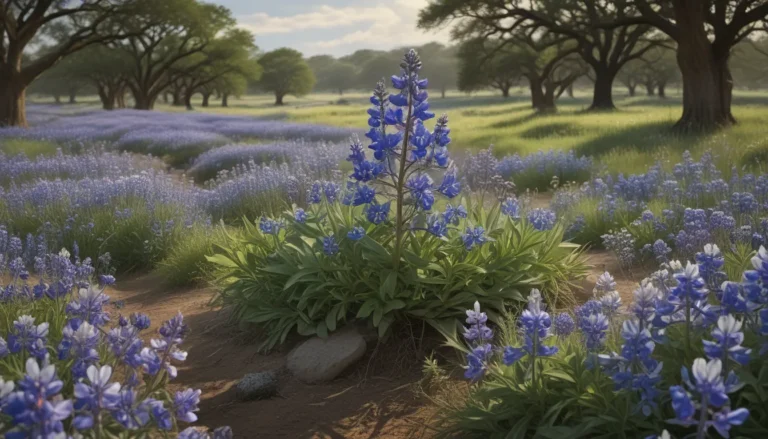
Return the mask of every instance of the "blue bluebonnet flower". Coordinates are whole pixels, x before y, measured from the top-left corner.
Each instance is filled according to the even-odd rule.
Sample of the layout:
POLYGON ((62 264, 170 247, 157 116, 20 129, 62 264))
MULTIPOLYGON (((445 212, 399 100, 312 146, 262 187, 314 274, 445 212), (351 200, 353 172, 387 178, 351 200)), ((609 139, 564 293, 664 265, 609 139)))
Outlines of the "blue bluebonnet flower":
POLYGON ((455 168, 446 172, 444 176, 443 180, 437 190, 439 192, 444 195, 448 198, 454 198, 460 193, 461 189, 461 185, 457 178, 455 168))
POLYGON ((302 224, 306 222, 307 216, 306 212, 302 209, 298 207, 294 213, 294 217, 295 221, 302 224))
POLYGON ((187 352, 180 349, 179 346, 190 330, 183 320, 183 315, 179 312, 176 316, 163 323, 159 329, 162 339, 151 339, 150 342, 152 349, 147 348, 143 348, 139 354, 143 368, 149 375, 156 375, 162 368, 167 372, 170 379, 177 377, 177 368, 172 364, 171 360, 181 361, 185 361, 187 356, 187 352))
POLYGON ((536 289, 532 289, 528 298, 528 307, 524 310, 520 319, 519 323, 523 332, 524 341, 522 347, 513 347, 509 346, 504 349, 503 362, 506 366, 513 364, 526 356, 530 356, 531 364, 539 357, 548 357, 557 353, 558 348, 554 346, 547 346, 542 343, 549 335, 550 328, 552 323, 549 314, 545 312, 540 292, 536 289))
POLYGON ((338 195, 341 190, 340 186, 336 183, 332 182, 324 182, 323 187, 323 191, 325 195, 326 199, 329 203, 334 203, 337 199, 338 195))
POLYGON ((141 367, 141 359, 139 355, 143 347, 143 343, 139 335, 138 329, 131 325, 125 326, 120 326, 111 329, 107 335, 107 342, 113 355, 117 358, 117 360, 124 363, 133 368, 141 367))
POLYGON ((476 246, 481 246, 488 240, 485 236, 485 229, 481 226, 476 226, 474 229, 467 227, 465 234, 462 235, 462 239, 465 246, 466 250, 472 250, 476 246))
POLYGON ((58 347, 58 353, 59 359, 65 359, 72 358, 75 360, 72 366, 72 373, 75 378, 81 378, 85 376, 88 368, 99 360, 99 356, 97 350, 99 339, 99 334, 94 326, 90 325, 87 321, 71 320, 65 327, 63 331, 62 340, 58 347))
POLYGON ((378 162, 366 161, 365 160, 354 164, 351 177, 360 182, 368 182, 376 179, 380 175, 384 173, 386 169, 382 163, 378 162))
POLYGON ((386 203, 380 204, 374 202, 368 205, 366 213, 367 219, 372 223, 377 225, 385 222, 388 218, 390 210, 390 206, 391 202, 387 201, 386 203))
POLYGON ((72 318, 78 318, 91 324, 97 327, 102 326, 109 321, 109 313, 104 310, 104 305, 108 304, 109 298, 104 292, 104 290, 90 286, 86 288, 80 288, 77 295, 74 298, 66 307, 67 314, 72 318))
POLYGON ((459 205, 455 207, 449 203, 446 207, 443 217, 444 221, 449 224, 458 225, 459 221, 463 218, 467 218, 468 213, 466 209, 463 205, 459 205))
POLYGON ((137 392, 133 389, 128 388, 120 390, 120 399, 112 413, 113 418, 126 429, 133 430, 146 426, 151 418, 150 412, 151 408, 150 401, 143 400, 141 401, 137 400, 137 392))
POLYGON ((673 251, 666 243, 666 242, 660 239, 657 239, 652 246, 652 252, 655 258, 658 263, 665 263, 669 261, 668 254, 673 251))
POLYGON ((339 246, 334 236, 330 235, 322 238, 322 243, 323 251, 326 256, 332 256, 336 255, 339 251, 339 246))
POLYGON ((726 278, 725 273, 721 270, 724 265, 725 260, 717 245, 708 243, 704 247, 704 251, 695 254, 695 258, 698 265, 699 273, 711 290, 719 290, 721 284, 726 278))
POLYGON ((140 331, 149 328, 151 324, 151 320, 146 314, 142 313, 132 313, 130 316, 130 323, 140 331))
POLYGON ((719 359, 724 363, 730 360, 734 361, 739 364, 745 365, 749 362, 751 350, 741 346, 744 340, 744 333, 741 331, 742 323, 729 314, 718 318, 717 325, 712 331, 712 336, 715 341, 703 340, 705 355, 710 359, 719 359))
POLYGON ((600 302, 603 308, 603 312, 610 318, 616 315, 621 305, 621 298, 618 292, 614 290, 604 294, 600 299, 600 302))
POLYGON ((363 236, 365 236, 365 229, 359 226, 356 226, 347 233, 347 238, 352 240, 355 241, 362 239, 363 236))
POLYGON ((597 297, 610 292, 616 291, 617 285, 614 278, 610 273, 606 271, 598 277, 597 281, 593 290, 593 295, 597 297))
POLYGON ((409 179, 406 184, 406 188, 410 191, 411 196, 417 204, 417 206, 423 210, 427 211, 431 209, 435 199, 431 189, 432 189, 432 180, 427 174, 420 174, 409 179))
POLYGON ((360 163, 365 160, 365 153, 362 145, 359 140, 357 136, 353 136, 352 142, 350 145, 350 153, 346 160, 354 164, 360 163))
POLYGON ((6 415, 10 416, 16 428, 4 435, 9 439, 19 439, 28 437, 41 438, 52 438, 63 434, 64 428, 62 421, 70 417, 73 411, 73 405, 71 400, 62 399, 59 395, 63 387, 63 382, 56 377, 55 367, 44 361, 41 367, 37 360, 31 358, 26 361, 26 375, 17 383, 18 391, 11 393, 7 396, 3 411, 6 415))
POLYGON ((615 254, 622 268, 627 269, 631 268, 636 259, 635 244, 635 240, 631 233, 626 228, 622 228, 620 231, 608 233, 601 236, 605 248, 615 254))
POLYGON ((176 419, 188 423, 196 422, 198 418, 194 412, 199 410, 198 406, 201 393, 201 390, 187 389, 183 391, 177 391, 174 397, 173 404, 176 419))
POLYGON ((353 198, 352 203, 354 206, 358 206, 371 203, 375 200, 376 194, 375 190, 368 186, 360 185, 355 192, 353 198))
POLYGON ((648 417, 657 405, 656 400, 658 393, 656 386, 661 380, 660 373, 663 365, 651 357, 655 347, 651 333, 648 329, 644 328, 641 321, 634 319, 630 319, 623 322, 621 335, 624 340, 620 354, 604 355, 599 355, 599 362, 611 376, 617 390, 624 389, 636 391, 640 394, 640 402, 637 409, 648 417))
POLYGON ((73 425, 79 430, 86 430, 94 427, 95 420, 99 418, 99 414, 103 411, 111 411, 116 409, 120 401, 120 384, 115 382, 110 382, 112 375, 112 368, 106 365, 99 368, 91 364, 87 370, 87 375, 88 381, 82 381, 75 384, 74 391, 75 400, 74 407, 77 413, 73 421, 73 425))
POLYGON ((275 220, 262 216, 259 222, 259 228, 262 233, 269 235, 278 235, 281 228, 285 227, 282 222, 275 220))
POLYGON ((600 312, 596 313, 592 313, 585 317, 579 318, 579 325, 585 340, 585 345, 589 351, 593 351, 602 347, 609 327, 609 318, 600 312))
POLYGON ((28 315, 23 315, 13 322, 13 330, 8 336, 8 350, 12 353, 17 353, 23 350, 39 359, 43 359, 47 353, 46 347, 49 325, 46 321, 35 326, 35 318, 28 315))
MULTIPOLYGON (((685 386, 670 386, 670 393, 672 397, 672 404, 676 417, 668 422, 685 426, 697 426, 696 437, 705 437, 708 429, 713 426, 723 437, 729 437, 730 427, 741 425, 749 415, 749 411, 745 407, 734 410, 729 406, 728 394, 736 388, 724 382, 721 374, 723 365, 719 359, 713 359, 708 362, 702 358, 698 358, 694 361, 692 369, 694 381, 690 381, 688 369, 684 367, 681 372, 685 386), (696 405, 689 391, 694 392, 700 397, 700 404, 696 405), (711 408, 720 408, 719 412, 714 412, 711 419, 707 418, 711 408), (699 413, 698 420, 696 416, 697 409, 699 413)), ((734 381, 729 375, 729 382, 734 381)))
POLYGON ((546 209, 537 208, 529 211, 527 218, 528 220, 536 230, 542 231, 549 230, 553 228, 556 222, 556 215, 553 211, 546 209))
POLYGON ((427 219, 426 228, 429 233, 438 237, 443 237, 447 234, 448 230, 448 226, 444 214, 442 217, 438 214, 431 214, 427 219))
POLYGON ((705 281, 700 275, 698 266, 688 262, 683 270, 673 275, 678 284, 671 292, 674 297, 681 301, 688 301, 692 302, 706 300, 708 293, 705 281))
POLYGON ((661 293, 658 288, 657 289, 651 281, 643 281, 640 285, 634 292, 634 300, 630 307, 632 314, 638 319, 641 328, 650 326, 655 317, 656 307, 656 302, 660 299, 661 293))
POLYGON ((575 328, 575 323, 573 317, 568 313, 563 312, 557 315, 554 320, 554 332, 556 336, 562 337, 566 337, 572 333, 575 328))
POLYGON ((486 313, 481 311, 480 304, 476 300, 473 309, 466 311, 466 322, 469 326, 465 328, 463 335, 472 348, 471 352, 467 355, 467 364, 465 372, 465 377, 473 381, 477 381, 483 377, 487 370, 487 362, 492 355, 492 347, 490 343, 493 337, 493 332, 486 324, 488 319, 486 313))
POLYGON ((309 188, 308 200, 310 203, 315 204, 322 202, 322 196, 321 192, 323 187, 319 181, 315 181, 311 186, 310 190, 309 188))
POLYGON ((510 197, 505 200, 501 205, 501 213, 514 219, 519 219, 520 217, 521 210, 519 202, 516 198, 512 198, 510 197))

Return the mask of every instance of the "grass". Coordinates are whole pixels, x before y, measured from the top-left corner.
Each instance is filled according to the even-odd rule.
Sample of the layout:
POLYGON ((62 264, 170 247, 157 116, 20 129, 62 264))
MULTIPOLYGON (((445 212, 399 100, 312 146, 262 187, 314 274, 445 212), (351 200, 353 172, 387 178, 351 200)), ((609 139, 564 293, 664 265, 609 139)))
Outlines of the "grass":
POLYGON ((0 152, 1 152, 9 156, 15 156, 19 154, 23 154, 30 158, 34 158, 41 155, 49 156, 55 154, 58 146, 50 142, 42 141, 18 139, 7 139, 5 140, 0 140, 0 152))
MULTIPOLYGON (((715 151, 723 168, 733 165, 759 167, 768 159, 768 130, 763 121, 768 119, 768 92, 735 91, 733 113, 739 122, 736 126, 713 134, 696 136, 677 136, 670 129, 681 113, 681 92, 677 89, 669 90, 667 99, 652 97, 627 97, 625 89, 615 88, 614 93, 617 112, 585 112, 590 103, 590 89, 577 90, 575 98, 562 97, 558 102, 558 113, 539 116, 531 109, 528 95, 521 89, 514 90, 508 99, 485 92, 468 95, 450 91, 444 99, 437 96, 431 98, 432 111, 449 114, 454 155, 461 155, 464 150, 474 151, 492 146, 498 156, 514 153, 524 155, 541 150, 574 150, 578 153, 594 157, 597 163, 614 172, 633 173, 644 172, 648 166, 658 161, 671 165, 678 161, 684 151, 690 150, 696 158, 707 149, 715 151)), ((354 92, 343 95, 346 104, 338 104, 339 95, 318 93, 299 98, 287 97, 285 106, 275 107, 271 94, 252 95, 230 100, 230 107, 222 108, 214 101, 209 108, 199 106, 199 96, 193 102, 196 111, 270 118, 286 118, 293 121, 356 128, 365 128, 368 93, 354 92)), ((158 101, 155 109, 165 111, 188 111, 183 107, 173 107, 158 101)), ((94 105, 92 99, 80 99, 82 105, 94 105)))
MULTIPOLYGON (((444 100, 437 96, 431 99, 432 109, 437 113, 445 112, 449 114, 453 151, 478 150, 493 145, 495 153, 500 156, 513 153, 527 154, 541 150, 574 150, 578 153, 595 157, 597 162, 614 172, 639 173, 657 161, 674 164, 685 150, 689 150, 696 156, 709 149, 716 153, 724 166, 737 165, 758 166, 768 158, 768 130, 763 121, 768 119, 768 92, 735 92, 733 113, 739 122, 736 126, 710 135, 692 136, 678 136, 669 129, 681 114, 680 90, 670 90, 668 98, 663 100, 656 97, 626 97, 625 89, 614 90, 617 112, 584 112, 590 103, 589 89, 577 91, 575 98, 562 97, 558 102, 558 113, 538 116, 531 108, 527 95, 518 89, 507 99, 486 92, 470 96, 452 92, 444 100)), ((200 111, 261 117, 286 117, 292 121, 358 128, 365 126, 368 94, 350 93, 343 96, 350 104, 340 105, 335 103, 339 96, 330 94, 314 94, 301 98, 289 98, 284 107, 274 107, 271 95, 255 95, 233 100, 229 108, 214 106, 206 108, 195 106, 200 111)), ((158 105, 158 110, 181 111, 176 107, 158 105)))

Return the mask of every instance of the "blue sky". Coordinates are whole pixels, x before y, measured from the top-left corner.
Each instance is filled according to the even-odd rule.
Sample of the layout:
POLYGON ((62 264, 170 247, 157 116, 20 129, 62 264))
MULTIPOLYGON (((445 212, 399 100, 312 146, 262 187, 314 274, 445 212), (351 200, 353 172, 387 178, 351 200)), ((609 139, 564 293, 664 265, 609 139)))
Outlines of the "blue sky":
POLYGON ((256 34, 256 44, 264 51, 286 46, 302 51, 306 56, 325 54, 341 56, 362 48, 382 49, 421 44, 432 41, 450 42, 448 29, 424 32, 416 28, 417 13, 429 0, 226 0, 207 0, 226 6, 232 10, 240 25, 256 34))

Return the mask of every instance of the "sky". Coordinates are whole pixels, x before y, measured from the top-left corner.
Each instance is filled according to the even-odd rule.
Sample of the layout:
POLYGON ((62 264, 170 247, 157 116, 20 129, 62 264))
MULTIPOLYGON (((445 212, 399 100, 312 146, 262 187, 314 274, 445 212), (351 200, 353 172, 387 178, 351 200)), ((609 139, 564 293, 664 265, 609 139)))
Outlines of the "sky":
POLYGON ((450 41, 448 28, 425 32, 416 28, 419 10, 427 4, 427 0, 209 0, 208 1, 226 6, 232 11, 240 26, 254 33, 256 43, 260 49, 267 51, 281 47, 289 47, 299 50, 306 56, 321 54, 342 56, 363 48, 384 50, 405 46, 414 46, 434 41, 446 43, 450 41))

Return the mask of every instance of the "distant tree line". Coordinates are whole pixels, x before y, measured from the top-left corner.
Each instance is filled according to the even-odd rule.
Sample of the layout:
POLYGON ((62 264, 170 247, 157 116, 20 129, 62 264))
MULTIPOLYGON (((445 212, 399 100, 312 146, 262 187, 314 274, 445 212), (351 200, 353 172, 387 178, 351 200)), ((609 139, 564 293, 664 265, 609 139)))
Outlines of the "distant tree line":
MULTIPOLYGON (((475 0, 432 0, 420 13, 419 26, 427 30, 453 23, 453 36, 459 42, 484 46, 483 56, 471 51, 484 64, 494 65, 496 57, 523 50, 538 56, 534 66, 539 80, 557 90, 554 84, 570 77, 560 66, 586 64, 587 74, 594 83, 591 110, 613 109, 613 84, 618 77, 633 95, 637 84, 642 83, 648 92, 659 91, 664 97, 666 84, 679 76, 683 91, 683 109, 681 117, 675 126, 682 131, 706 130, 735 123, 731 108, 734 79, 731 62, 739 77, 754 83, 760 75, 760 69, 754 70, 755 62, 737 65, 738 49, 756 54, 766 46, 760 39, 766 28, 765 23, 768 13, 768 1, 763 0, 475 0), (678 72, 671 68, 674 59, 678 72), (672 51, 675 57, 663 51, 672 51)), ((537 88, 536 77, 528 67, 526 76, 531 82, 532 91, 537 88)), ((547 98, 541 109, 546 110, 550 103, 547 98)), ((580 67, 566 67, 571 73, 580 67)))

